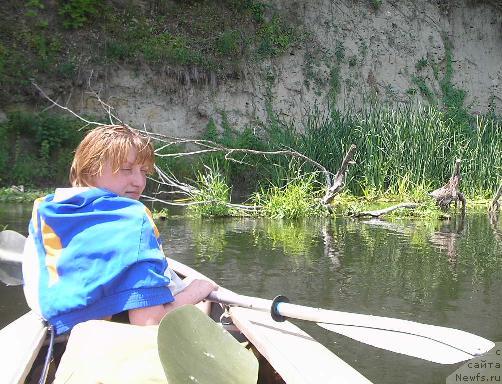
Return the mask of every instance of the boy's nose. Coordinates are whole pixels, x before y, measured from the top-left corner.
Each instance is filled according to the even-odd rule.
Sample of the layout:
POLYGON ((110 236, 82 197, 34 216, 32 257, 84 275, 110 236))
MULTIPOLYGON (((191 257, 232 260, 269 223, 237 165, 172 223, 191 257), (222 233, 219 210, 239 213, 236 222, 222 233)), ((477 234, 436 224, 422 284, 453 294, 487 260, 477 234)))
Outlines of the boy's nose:
POLYGON ((134 186, 136 186, 140 187, 144 185, 146 181, 146 177, 145 176, 140 170, 133 172, 132 182, 134 186))

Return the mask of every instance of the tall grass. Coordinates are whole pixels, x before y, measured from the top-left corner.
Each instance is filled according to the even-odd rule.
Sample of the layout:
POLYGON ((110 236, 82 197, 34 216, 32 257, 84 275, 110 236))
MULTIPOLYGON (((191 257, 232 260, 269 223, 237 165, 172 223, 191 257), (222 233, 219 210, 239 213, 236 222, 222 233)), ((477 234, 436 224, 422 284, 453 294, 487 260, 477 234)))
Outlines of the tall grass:
POLYGON ((348 186, 352 192, 359 195, 371 190, 381 193, 398 192, 409 192, 417 188, 422 190, 427 187, 434 189, 444 184, 450 177, 455 159, 462 158, 462 177, 461 190, 471 196, 485 196, 492 193, 502 175, 502 124, 493 118, 477 117, 469 121, 458 122, 448 117, 439 109, 432 107, 404 107, 392 109, 378 108, 369 109, 356 114, 341 114, 337 112, 325 114, 315 111, 305 118, 305 130, 299 150, 323 164, 333 171, 337 170, 348 147, 352 143, 357 144, 356 164, 350 171, 348 186))
MULTIPOLYGON (((445 184, 451 175, 456 158, 462 159, 461 167, 462 177, 460 189, 470 199, 487 197, 493 194, 502 177, 502 122, 495 117, 475 116, 460 119, 435 107, 419 106, 394 108, 374 107, 357 112, 322 111, 315 109, 303 117, 303 130, 295 130, 292 125, 272 114, 264 125, 238 132, 223 119, 223 128, 209 127, 211 139, 232 148, 250 148, 264 151, 291 148, 322 164, 333 172, 337 171, 347 150, 352 143, 357 145, 355 164, 349 168, 346 191, 353 195, 376 198, 384 196, 415 201, 425 201, 427 193, 445 184)), ((311 164, 284 156, 268 156, 244 155, 237 159, 240 163, 226 163, 222 153, 201 158, 201 164, 218 163, 223 176, 235 189, 240 187, 241 197, 255 193, 255 203, 266 206, 269 215, 277 217, 298 217, 298 211, 312 212, 312 205, 304 210, 299 202, 322 191, 323 177, 318 174, 317 179, 303 179, 302 184, 292 180, 300 174, 307 175, 317 171, 311 164)), ((204 167, 193 167, 200 170, 204 167)))

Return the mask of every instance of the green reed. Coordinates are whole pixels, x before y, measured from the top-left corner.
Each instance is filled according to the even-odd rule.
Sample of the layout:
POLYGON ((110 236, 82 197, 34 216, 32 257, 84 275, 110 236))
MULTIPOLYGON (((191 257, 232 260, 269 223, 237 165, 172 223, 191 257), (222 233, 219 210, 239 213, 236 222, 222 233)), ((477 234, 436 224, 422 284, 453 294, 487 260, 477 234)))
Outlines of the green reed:
MULTIPOLYGON (((494 117, 479 116, 460 119, 435 107, 409 106, 395 108, 373 107, 356 112, 322 111, 315 109, 303 117, 303 130, 296 130, 293 123, 282 121, 275 115, 262 126, 240 132, 225 124, 222 134, 215 130, 212 139, 231 148, 247 148, 268 151, 291 148, 322 164, 334 173, 338 170, 345 154, 351 144, 356 144, 355 164, 349 167, 343 198, 363 196, 365 201, 386 200, 425 202, 433 203, 427 193, 445 184, 451 176, 455 160, 461 159, 462 180, 460 188, 470 201, 491 196, 502 178, 502 124, 494 117)), ((296 218, 324 214, 318 202, 325 188, 323 175, 309 162, 282 155, 241 155, 235 164, 226 162, 223 153, 200 158, 201 166, 193 167, 201 194, 195 199, 201 204, 192 207, 192 213, 203 216, 225 216, 238 214, 228 207, 231 185, 240 189, 241 196, 251 196, 252 203, 263 207, 259 214, 279 218, 296 218), (215 170, 206 174, 204 168, 209 169, 206 164, 212 164, 215 170)), ((366 203, 357 199, 344 204, 353 212, 369 209, 366 203)), ((420 216, 433 214, 429 205, 413 212, 420 216)))
POLYGON ((305 129, 299 150, 336 172, 348 147, 353 143, 357 145, 356 163, 349 171, 348 186, 351 192, 357 195, 363 195, 370 191, 381 193, 408 193, 414 189, 427 189, 432 190, 446 183, 451 175, 454 162, 458 158, 462 160, 461 167, 462 177, 461 190, 471 196, 486 196, 493 192, 502 175, 502 124, 494 119, 479 116, 469 121, 460 122, 452 119, 435 107, 403 107, 394 109, 378 108, 367 109, 361 112, 342 114, 338 112, 328 113, 312 112, 305 118, 305 129))

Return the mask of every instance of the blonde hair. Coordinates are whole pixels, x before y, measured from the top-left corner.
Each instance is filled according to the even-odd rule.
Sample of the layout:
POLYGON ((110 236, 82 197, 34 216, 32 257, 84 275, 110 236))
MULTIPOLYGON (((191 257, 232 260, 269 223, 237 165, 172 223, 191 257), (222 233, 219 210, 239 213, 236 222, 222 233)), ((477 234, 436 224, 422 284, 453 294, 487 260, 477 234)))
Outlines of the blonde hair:
POLYGON ((135 161, 136 164, 145 165, 149 173, 153 173, 154 163, 154 149, 149 137, 125 125, 104 125, 91 130, 84 138, 77 148, 75 154, 70 171, 69 179, 72 186, 78 187, 93 186, 90 184, 91 178, 102 174, 103 167, 106 162, 110 160, 113 172, 117 172, 127 159, 130 150, 134 149, 137 154, 135 161))

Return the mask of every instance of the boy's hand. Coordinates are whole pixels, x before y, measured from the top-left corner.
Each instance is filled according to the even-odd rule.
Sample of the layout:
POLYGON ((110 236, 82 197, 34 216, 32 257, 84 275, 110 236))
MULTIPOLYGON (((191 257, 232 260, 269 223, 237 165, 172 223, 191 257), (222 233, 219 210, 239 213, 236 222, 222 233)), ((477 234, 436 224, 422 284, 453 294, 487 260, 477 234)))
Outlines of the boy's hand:
POLYGON ((196 279, 189 285, 195 284, 194 289, 196 289, 202 294, 206 293, 204 297, 206 297, 213 291, 218 290, 219 286, 215 283, 211 281, 202 279, 196 279))

